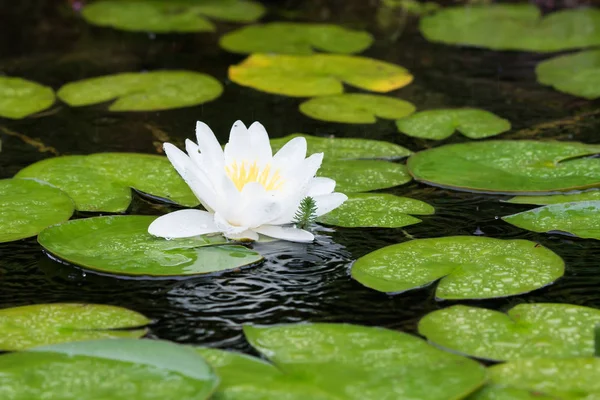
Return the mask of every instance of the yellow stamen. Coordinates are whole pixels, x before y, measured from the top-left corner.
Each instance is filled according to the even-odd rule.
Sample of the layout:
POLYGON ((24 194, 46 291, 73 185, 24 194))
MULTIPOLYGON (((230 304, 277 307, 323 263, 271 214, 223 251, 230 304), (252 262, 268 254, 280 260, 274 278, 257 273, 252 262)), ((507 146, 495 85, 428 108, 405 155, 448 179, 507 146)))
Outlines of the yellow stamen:
POLYGON ((267 164, 261 171, 256 161, 252 163, 245 161, 240 162, 234 161, 233 163, 225 167, 226 172, 228 176, 233 182, 238 190, 241 191, 246 184, 252 182, 260 183, 267 191, 278 190, 283 184, 282 178, 278 170, 272 173, 271 172, 271 165, 267 164))

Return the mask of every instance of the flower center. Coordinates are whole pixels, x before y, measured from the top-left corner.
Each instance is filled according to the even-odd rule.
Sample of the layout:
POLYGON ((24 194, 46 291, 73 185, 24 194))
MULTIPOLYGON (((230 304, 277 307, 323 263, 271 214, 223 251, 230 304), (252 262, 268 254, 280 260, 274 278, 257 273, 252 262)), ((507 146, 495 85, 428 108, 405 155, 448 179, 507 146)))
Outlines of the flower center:
POLYGON ((233 182, 238 190, 241 191, 246 184, 252 182, 258 182, 268 191, 277 190, 284 184, 283 180, 279 172, 279 170, 271 171, 271 166, 269 163, 261 169, 258 165, 256 161, 252 163, 245 161, 239 162, 235 161, 224 168, 228 176, 233 182))

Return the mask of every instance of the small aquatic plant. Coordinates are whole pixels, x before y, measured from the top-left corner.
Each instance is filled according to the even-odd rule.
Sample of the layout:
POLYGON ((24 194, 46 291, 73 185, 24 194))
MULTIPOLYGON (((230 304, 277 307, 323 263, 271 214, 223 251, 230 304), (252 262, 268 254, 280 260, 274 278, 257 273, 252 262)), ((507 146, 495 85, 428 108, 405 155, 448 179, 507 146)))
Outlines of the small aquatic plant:
POLYGON ((204 122, 198 122, 196 127, 197 143, 186 140, 186 154, 170 143, 164 143, 165 153, 175 168, 190 187, 206 210, 185 209, 159 217, 149 226, 148 231, 152 235, 167 238, 181 238, 221 232, 227 238, 237 240, 258 240, 260 234, 274 238, 298 242, 311 242, 314 238, 313 234, 303 229, 308 224, 295 225, 297 213, 303 213, 301 206, 304 199, 311 198, 314 203, 309 217, 313 219, 340 206, 348 197, 343 194, 334 192, 336 183, 333 179, 315 176, 323 161, 323 152, 306 157, 307 147, 306 139, 302 137, 293 138, 273 156, 268 134, 262 124, 255 122, 248 128, 240 121, 236 121, 232 127, 228 143, 222 148, 211 129, 204 122))

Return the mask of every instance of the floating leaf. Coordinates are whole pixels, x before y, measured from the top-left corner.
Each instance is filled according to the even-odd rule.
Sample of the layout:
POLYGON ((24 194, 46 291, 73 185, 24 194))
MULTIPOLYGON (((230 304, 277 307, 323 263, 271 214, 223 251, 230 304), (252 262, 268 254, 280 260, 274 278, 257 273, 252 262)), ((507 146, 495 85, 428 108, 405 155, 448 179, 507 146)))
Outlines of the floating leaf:
POLYGON ((387 92, 407 85, 412 81, 413 77, 405 68, 378 60, 362 57, 344 55, 322 54, 303 56, 255 54, 250 56, 240 64, 229 67, 229 78, 239 85, 251 87, 257 90, 286 96, 301 97, 307 97, 339 94, 344 91, 342 82, 355 87, 376 92, 387 92))
POLYGON ((5 179, 0 181, 0 242, 7 242, 21 239, 37 235, 42 230, 48 226, 68 220, 74 211, 73 201, 62 191, 54 187, 31 180, 21 179, 5 179))
POLYGON ((54 91, 49 87, 30 81, 21 78, 0 76, 0 117, 15 119, 20 119, 32 114, 45 110, 55 102, 55 98, 54 91))
POLYGON ((435 311, 426 315, 419 323, 419 333, 438 346, 470 356, 489 360, 502 361, 526 358, 549 357, 585 357, 594 355, 594 340, 593 327, 600 322, 600 310, 592 308, 566 304, 538 303, 540 304, 519 304, 506 313, 481 308, 458 305, 435 311))
POLYGON ((363 285, 382 292, 397 293, 428 286, 439 279, 435 297, 442 299, 479 299, 509 296, 526 293, 552 283, 564 274, 564 262, 560 257, 548 249, 533 242, 524 240, 503 240, 484 237, 455 236, 427 239, 418 239, 385 247, 361 257, 353 264, 351 272, 353 277, 363 285))
POLYGON ((600 386, 598 382, 598 376, 600 376, 600 358, 536 358, 510 361, 506 363, 493 366, 488 369, 490 379, 490 383, 474 395, 467 399, 471 400, 585 400, 595 400, 600 398, 600 386))
POLYGON ((235 22, 252 22, 259 19, 265 12, 264 7, 258 3, 247 1, 226 0, 199 2, 181 0, 125 1, 116 1, 105 0, 92 3, 84 7, 82 14, 88 23, 129 31, 138 31, 158 33, 174 32, 179 33, 209 31, 214 31, 215 27, 205 16, 214 19, 235 22))
POLYGON ((313 54, 313 48, 326 52, 350 54, 363 51, 373 43, 373 37, 367 32, 350 30, 337 25, 327 24, 295 23, 289 22, 276 22, 267 24, 247 26, 222 36, 219 43, 222 48, 230 52, 246 54, 255 53, 306 54, 313 54))
POLYGON ((596 200, 600 200, 600 190, 590 190, 585 192, 562 194, 543 196, 516 196, 506 201, 510 203, 521 204, 547 205, 554 204, 596 200))
POLYGON ((245 336, 253 347, 268 357, 286 373, 295 375, 333 395, 338 399, 377 400, 412 399, 435 400, 462 398, 480 386, 485 379, 485 372, 482 366, 472 360, 436 349, 418 338, 407 334, 386 329, 343 324, 316 323, 312 324, 281 325, 266 327, 244 326, 245 336))
POLYGON ((473 139, 480 139, 494 136, 509 130, 511 126, 510 122, 484 110, 474 109, 441 109, 437 110, 422 111, 397 121, 396 124, 399 131, 409 136, 426 139, 441 140, 448 138, 457 130, 466 137, 473 139))
POLYGON ((600 97, 600 50, 594 50, 592 51, 584 51, 579 53, 560 56, 539 63, 536 68, 537 81, 542 84, 552 86, 558 91, 589 99, 595 99, 600 97))
POLYGON ((136 73, 123 73, 87 79, 69 83, 61 87, 57 93, 61 100, 74 107, 85 106, 115 100, 109 107, 109 111, 152 111, 194 106, 214 100, 220 96, 223 89, 221 84, 214 78, 205 74, 190 71, 168 70, 136 73))
POLYGON ((196 348, 197 353, 201 354, 216 372, 221 381, 217 391, 214 395, 215 399, 241 400, 278 399, 284 398, 288 400, 337 400, 337 397, 328 394, 321 389, 293 376, 282 373, 278 368, 260 359, 239 353, 207 348, 196 348))
POLYGON ((433 15, 422 18, 420 22, 421 33, 430 41, 459 45, 465 45, 488 48, 496 50, 516 50, 540 52, 549 52, 600 45, 600 11, 592 8, 570 9, 554 12, 542 18, 538 8, 531 4, 495 4, 482 6, 449 7, 442 9, 433 15))
POLYGON ((259 254, 241 246, 233 245, 206 247, 215 244, 222 244, 227 242, 222 236, 200 236, 192 238, 168 240, 151 236, 147 231, 149 225, 157 217, 147 216, 107 216, 75 220, 51 227, 41 232, 38 238, 39 243, 51 254, 70 263, 89 269, 111 274, 124 275, 138 275, 159 277, 189 275, 198 275, 232 270, 257 263, 263 259, 259 254))
POLYGON ((435 209, 427 203, 417 200, 409 198, 395 196, 391 194, 379 193, 350 193, 347 200, 338 208, 318 218, 318 221, 325 224, 343 227, 378 227, 397 228, 414 224, 422 221, 407 214, 424 215, 429 215, 434 213, 435 209))
POLYGON ((106 338, 138 338, 146 334, 146 329, 141 328, 150 322, 147 318, 140 314, 124 308, 106 305, 66 303, 57 303, 53 304, 42 304, 0 309, 0 351, 7 351, 20 350, 40 346, 68 342, 106 338), (123 328, 139 328, 126 330, 123 328))
POLYGON ((585 157, 600 153, 600 146, 596 146, 573 142, 503 141, 490 141, 465 143, 442 146, 417 153, 410 157, 407 164, 411 174, 416 180, 433 185, 459 190, 515 194, 542 193, 574 190, 595 187, 600 187, 600 158, 585 157))
POLYGON ((551 232, 556 231, 571 234, 582 238, 595 239, 600 240, 600 200, 588 201, 554 204, 546 206, 504 217, 502 219, 511 224, 521 228, 536 232, 551 232))
POLYGON ((415 111, 415 106, 411 103, 397 98, 379 95, 355 93, 317 97, 303 102, 300 106, 300 111, 311 118, 332 122, 351 123, 359 124, 362 123, 376 123, 376 117, 388 119, 393 119, 402 118, 409 115, 415 111))
POLYGON ((77 211, 89 211, 124 212, 131 202, 131 188, 170 201, 190 207, 198 206, 198 200, 174 169, 166 157, 154 155, 131 153, 99 153, 86 156, 63 156, 46 159, 33 164, 19 171, 15 177, 20 178, 32 178, 52 184, 65 192, 74 200, 77 211))
POLYGON ((0 356, 0 398, 10 400, 43 399, 41 398, 91 400, 103 399, 120 400, 154 400, 165 399, 198 400, 208 399, 218 384, 218 379, 200 355, 186 347, 165 341, 149 340, 113 339, 59 344, 0 356))
POLYGON ((318 172, 319 176, 331 178, 336 181, 336 191, 344 193, 361 192, 383 189, 401 185, 410 181, 411 178, 404 165, 380 160, 335 160, 324 162, 318 172))
POLYGON ((355 138, 318 137, 305 134, 293 134, 282 138, 272 139, 270 142, 274 152, 282 148, 287 142, 296 137, 304 137, 307 142, 307 153, 311 154, 323 152, 326 160, 343 159, 397 159, 404 158, 413 153, 409 150, 396 144, 383 141, 355 138))

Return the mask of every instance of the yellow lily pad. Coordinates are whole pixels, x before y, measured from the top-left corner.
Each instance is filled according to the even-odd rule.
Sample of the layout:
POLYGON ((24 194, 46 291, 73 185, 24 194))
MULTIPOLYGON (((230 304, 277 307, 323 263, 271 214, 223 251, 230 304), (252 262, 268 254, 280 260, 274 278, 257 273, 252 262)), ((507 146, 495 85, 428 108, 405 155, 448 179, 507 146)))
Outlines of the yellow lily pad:
POLYGON ((387 92, 407 85, 412 81, 413 77, 408 70, 400 66, 369 58, 347 55, 319 54, 303 56, 287 55, 254 54, 250 56, 240 64, 229 67, 229 78, 235 83, 269 93, 295 97, 307 97, 339 94, 344 91, 342 83, 366 90, 377 92, 387 92))

